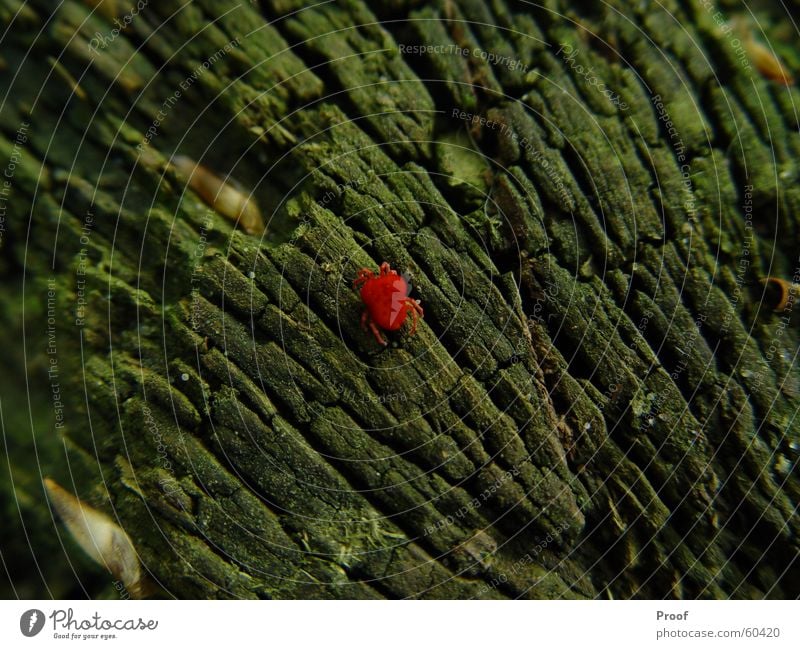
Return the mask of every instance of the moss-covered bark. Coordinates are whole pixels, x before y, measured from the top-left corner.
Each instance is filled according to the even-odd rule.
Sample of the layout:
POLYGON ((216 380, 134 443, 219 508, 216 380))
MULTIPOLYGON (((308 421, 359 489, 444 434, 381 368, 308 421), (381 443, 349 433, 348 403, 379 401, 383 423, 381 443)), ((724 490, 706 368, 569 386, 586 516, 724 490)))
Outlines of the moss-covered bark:
MULTIPOLYGON (((4 385, 3 409, 15 440, 51 449, 43 469, 91 504, 117 516, 162 592, 180 597, 798 597, 797 464, 799 448, 796 317, 762 305, 761 277, 798 275, 797 90, 777 85, 750 69, 701 2, 662 2, 668 13, 620 0, 586 11, 555 0, 539 4, 461 0, 326 3, 309 9, 294 0, 151 2, 113 39, 111 16, 130 12, 127 2, 67 3, 51 14, 50 3, 3 1, 5 94, 0 115, 0 163, 14 159, 0 265, 7 288, 0 299, 14 347, 6 363, 27 376, 33 420, 7 410, 26 395, 19 386, 4 385), (385 351, 359 329, 360 299, 350 286, 359 268, 384 262, 409 273, 426 315, 416 335, 397 334, 385 351), (202 203, 167 162, 178 152, 251 186, 269 225, 263 238, 243 233, 202 203), (54 382, 65 404, 62 424, 52 404, 54 382), (437 52, 409 51, 409 45, 431 45, 437 52)), ((24 509, 46 513, 36 469, 11 453, 24 509)))

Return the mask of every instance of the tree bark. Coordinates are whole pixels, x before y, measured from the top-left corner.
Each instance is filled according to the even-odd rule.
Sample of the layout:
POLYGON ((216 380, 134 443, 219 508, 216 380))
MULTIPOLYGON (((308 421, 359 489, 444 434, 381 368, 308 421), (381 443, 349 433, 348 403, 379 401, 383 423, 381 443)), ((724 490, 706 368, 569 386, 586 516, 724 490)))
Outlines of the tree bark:
MULTIPOLYGON (((792 301, 775 314, 761 277, 798 278, 797 90, 763 77, 702 2, 608 2, 587 10, 556 0, 540 4, 474 0, 338 2, 308 8, 295 0, 151 2, 137 12, 127 2, 49 4, 3 0, 5 97, 0 114, 0 162, 13 162, 0 266, 8 289, 0 298, 13 347, 6 366, 28 378, 2 387, 5 423, 19 449, 48 448, 42 470, 91 505, 114 516, 131 538, 158 595, 186 598, 390 598, 798 597, 798 340, 792 301), (360 327, 361 302, 351 283, 360 267, 375 269, 383 261, 408 274, 426 315, 413 337, 403 328, 383 350, 360 327), (168 162, 180 153, 252 189, 267 224, 264 236, 246 234, 200 200, 168 162), (27 396, 31 416, 14 406, 27 396)), ((3 489, 27 495, 21 507, 52 531, 37 465, 10 449, 15 473, 3 489)), ((798 55, 767 32, 789 67, 798 55)))

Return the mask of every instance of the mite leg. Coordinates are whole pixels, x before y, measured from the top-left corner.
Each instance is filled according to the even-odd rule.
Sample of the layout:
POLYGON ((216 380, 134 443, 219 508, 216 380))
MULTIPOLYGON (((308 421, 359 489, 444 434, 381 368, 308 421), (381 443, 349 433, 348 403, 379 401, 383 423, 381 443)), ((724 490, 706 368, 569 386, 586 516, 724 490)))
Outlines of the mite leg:
POLYGON ((353 287, 358 288, 362 284, 371 279, 375 277, 374 273, 370 269, 363 268, 358 271, 358 274, 356 278, 353 282, 353 287))
POLYGON ((424 312, 422 307, 416 300, 408 298, 406 301, 406 304, 411 313, 412 317, 412 326, 410 331, 410 335, 413 335, 416 331, 419 317, 424 317, 424 312))
POLYGON ((375 323, 371 319, 369 322, 369 326, 375 338, 380 345, 386 346, 387 342, 382 338, 380 331, 375 323))

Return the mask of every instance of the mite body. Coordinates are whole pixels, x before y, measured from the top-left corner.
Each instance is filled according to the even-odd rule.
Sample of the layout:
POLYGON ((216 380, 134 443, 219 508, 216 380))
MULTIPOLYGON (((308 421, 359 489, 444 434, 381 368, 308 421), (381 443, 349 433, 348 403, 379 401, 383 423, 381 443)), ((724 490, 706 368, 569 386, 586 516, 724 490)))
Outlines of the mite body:
POLYGON ((377 277, 372 270, 365 268, 360 269, 353 283, 354 288, 360 288, 360 294, 365 306, 361 321, 362 328, 371 330, 379 344, 386 345, 386 341, 382 338, 380 330, 395 331, 400 329, 410 312, 413 320, 410 334, 415 334, 418 318, 424 316, 424 312, 418 301, 409 297, 410 287, 406 279, 391 268, 388 262, 381 263, 377 277))

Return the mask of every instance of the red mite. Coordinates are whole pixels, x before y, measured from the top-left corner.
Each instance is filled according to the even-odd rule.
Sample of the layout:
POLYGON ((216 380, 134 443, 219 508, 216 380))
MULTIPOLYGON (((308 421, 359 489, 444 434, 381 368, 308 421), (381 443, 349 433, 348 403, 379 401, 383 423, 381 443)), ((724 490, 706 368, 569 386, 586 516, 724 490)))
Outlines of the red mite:
POLYGON ((391 331, 399 330, 405 321, 409 311, 413 319, 410 334, 415 334, 418 318, 424 316, 423 309, 418 301, 409 297, 410 287, 406 279, 392 270, 388 262, 383 262, 380 267, 378 275, 366 268, 361 269, 353 283, 354 288, 361 286, 360 295, 366 307, 361 318, 362 328, 366 331, 368 325, 380 345, 387 345, 386 341, 381 336, 380 330, 391 331))

